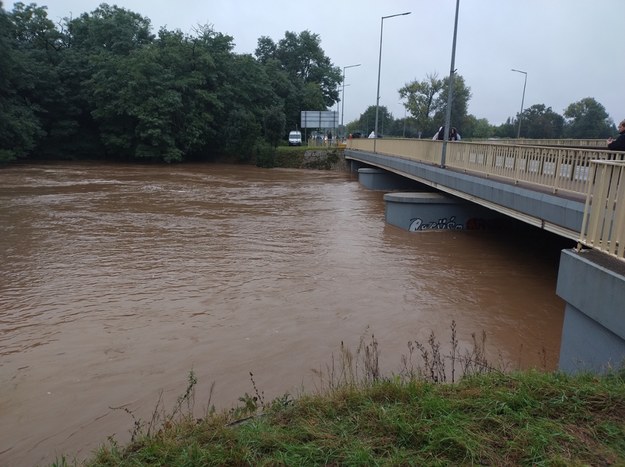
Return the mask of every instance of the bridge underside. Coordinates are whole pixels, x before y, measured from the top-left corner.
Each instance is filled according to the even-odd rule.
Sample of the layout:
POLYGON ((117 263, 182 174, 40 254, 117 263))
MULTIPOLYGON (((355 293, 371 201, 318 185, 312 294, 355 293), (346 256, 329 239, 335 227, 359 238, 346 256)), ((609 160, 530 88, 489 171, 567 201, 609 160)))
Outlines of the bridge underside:
POLYGON ((441 191, 472 202, 572 240, 578 240, 582 223, 584 204, 582 200, 568 199, 531 188, 473 175, 420 162, 361 151, 355 151, 347 149, 344 157, 353 164, 352 170, 365 166, 377 167, 416 181, 441 191))
MULTIPOLYGON (((358 171, 364 185, 372 189, 395 191, 408 179, 418 182, 405 193, 386 193, 385 198, 387 206, 387 222, 406 228, 406 219, 413 217, 413 211, 421 213, 438 208, 440 203, 449 203, 456 210, 460 204, 449 197, 426 192, 434 189, 485 207, 573 240, 579 240, 585 203, 581 200, 569 199, 540 191, 535 187, 521 186, 421 162, 360 151, 345 150, 345 159, 350 162, 352 171, 358 171), (388 206, 403 203, 413 210, 408 215, 388 206), (392 222, 396 216, 400 221, 392 222)), ((565 313, 560 352, 559 370, 569 373, 584 371, 602 372, 625 364, 625 264, 603 252, 592 250, 562 250, 556 293, 565 300, 565 313)))

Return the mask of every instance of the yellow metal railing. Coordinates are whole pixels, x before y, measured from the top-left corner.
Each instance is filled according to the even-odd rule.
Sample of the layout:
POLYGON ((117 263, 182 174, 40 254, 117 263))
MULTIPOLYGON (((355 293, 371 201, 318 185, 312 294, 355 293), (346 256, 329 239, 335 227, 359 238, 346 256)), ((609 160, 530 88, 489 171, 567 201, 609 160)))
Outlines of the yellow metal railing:
MULTIPOLYGON (((445 166, 478 175, 503 179, 516 184, 527 184, 556 193, 568 194, 583 197, 587 194, 590 165, 590 160, 623 160, 624 153, 589 148, 581 146, 573 148, 568 147, 520 145, 467 142, 448 142, 446 152, 445 166)), ((374 152, 378 153, 421 162, 435 164, 440 163, 443 142, 428 140, 380 138, 381 139, 349 139, 347 146, 350 149, 374 152)))
POLYGON ((625 256, 625 206, 623 202, 625 195, 625 161, 592 160, 591 165, 590 177, 595 183, 589 184, 580 238, 580 244, 599 250, 623 260, 625 256))
POLYGON ((582 147, 607 148, 607 139, 542 139, 512 138, 501 139, 471 140, 474 142, 483 142, 497 144, 527 145, 540 146, 565 146, 582 147))

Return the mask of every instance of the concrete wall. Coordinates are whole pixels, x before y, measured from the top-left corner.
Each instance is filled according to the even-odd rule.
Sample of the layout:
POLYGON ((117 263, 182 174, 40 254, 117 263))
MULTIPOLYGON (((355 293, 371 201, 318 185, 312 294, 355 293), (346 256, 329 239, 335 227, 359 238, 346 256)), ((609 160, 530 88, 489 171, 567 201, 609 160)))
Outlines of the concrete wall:
POLYGON ((602 372, 611 367, 620 367, 625 361, 625 265, 620 261, 605 254, 591 250, 562 250, 556 292, 566 303, 560 353, 559 369, 568 373, 584 371, 602 372))

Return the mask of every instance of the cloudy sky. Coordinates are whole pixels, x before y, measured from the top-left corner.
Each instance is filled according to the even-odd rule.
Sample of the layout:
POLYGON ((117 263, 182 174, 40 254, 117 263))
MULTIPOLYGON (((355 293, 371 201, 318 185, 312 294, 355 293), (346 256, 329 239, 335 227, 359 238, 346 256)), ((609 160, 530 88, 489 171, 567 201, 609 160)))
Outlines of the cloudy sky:
MULTIPOLYGON (((525 75, 510 70, 514 68, 528 73, 524 108, 542 103, 561 115, 568 105, 586 97, 592 97, 602 104, 615 123, 625 118, 625 62, 623 51, 623 19, 625 4, 622 0, 460 0, 455 67, 472 91, 468 112, 493 124, 499 124, 520 111, 525 75)), ((380 100, 398 119, 405 115, 397 90, 410 81, 425 79, 427 74, 437 73, 441 78, 448 75, 450 67, 456 0, 342 0, 306 2, 275 0, 112 0, 107 2, 134 11, 150 19, 155 33, 161 27, 192 33, 195 25, 211 24, 216 31, 233 36, 236 52, 253 54, 260 36, 269 36, 276 42, 284 37, 285 31, 300 32, 307 30, 320 36, 321 46, 334 65, 341 68, 357 64, 362 66, 346 69, 344 102, 344 123, 357 118, 370 105, 375 105, 380 41, 381 17, 410 11, 410 15, 384 19, 380 100)), ((102 2, 98 0, 43 0, 36 3, 48 7, 49 18, 56 22, 62 18, 92 11, 102 2)), ((14 2, 5 0, 5 9, 11 10, 14 2)))

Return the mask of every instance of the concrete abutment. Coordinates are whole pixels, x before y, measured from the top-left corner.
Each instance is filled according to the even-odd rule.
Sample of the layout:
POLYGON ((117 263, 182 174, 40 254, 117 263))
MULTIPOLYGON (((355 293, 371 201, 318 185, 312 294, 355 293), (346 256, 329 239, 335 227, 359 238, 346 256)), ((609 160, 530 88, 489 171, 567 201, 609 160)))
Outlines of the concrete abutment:
POLYGON ((556 292, 566 302, 560 352, 559 369, 567 373, 589 372, 601 373, 611 368, 620 368, 625 362, 625 266, 621 261, 606 254, 591 250, 562 250, 556 292))

